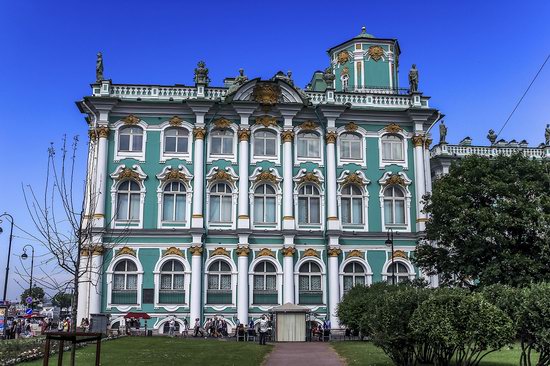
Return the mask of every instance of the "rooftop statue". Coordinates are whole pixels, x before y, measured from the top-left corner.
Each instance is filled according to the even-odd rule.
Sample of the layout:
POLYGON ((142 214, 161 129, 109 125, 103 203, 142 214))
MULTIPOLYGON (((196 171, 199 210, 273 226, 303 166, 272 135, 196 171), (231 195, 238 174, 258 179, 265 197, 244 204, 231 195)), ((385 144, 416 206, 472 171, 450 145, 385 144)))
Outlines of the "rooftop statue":
POLYGON ((290 71, 288 71, 286 75, 281 71, 278 71, 273 78, 273 80, 279 79, 284 81, 291 85, 294 85, 294 83, 292 79, 292 72, 290 71))
POLYGON ((494 130, 492 129, 490 129, 487 136, 487 139, 490 141, 491 145, 494 145, 496 141, 497 135, 496 135, 494 130))
POLYGON ((203 61, 199 61, 197 65, 198 66, 194 71, 194 75, 195 73, 194 79, 195 83, 207 84, 211 81, 210 80, 208 76, 209 70, 205 66, 205 62, 203 61))
POLYGON ((545 131, 545 141, 546 145, 550 145, 550 124, 547 124, 545 131))
POLYGON ((323 74, 323 79, 327 85, 327 89, 329 87, 333 87, 333 83, 335 79, 335 76, 331 67, 330 66, 326 68, 323 74))
POLYGON ((419 74, 417 67, 416 69, 416 64, 413 64, 412 67, 409 72, 409 92, 418 92, 419 74))
POLYGON ((439 127, 440 137, 440 144, 446 144, 447 127, 445 126, 444 121, 441 121, 441 123, 439 127))
POLYGON ((237 90, 242 85, 248 81, 248 77, 244 75, 244 69, 240 68, 242 69, 239 69, 239 76, 236 77, 231 85, 228 90, 227 94, 231 94, 237 90))
POLYGON ((104 80, 103 72, 104 70, 102 54, 103 53, 99 52, 97 53, 96 70, 96 82, 98 83, 104 80))

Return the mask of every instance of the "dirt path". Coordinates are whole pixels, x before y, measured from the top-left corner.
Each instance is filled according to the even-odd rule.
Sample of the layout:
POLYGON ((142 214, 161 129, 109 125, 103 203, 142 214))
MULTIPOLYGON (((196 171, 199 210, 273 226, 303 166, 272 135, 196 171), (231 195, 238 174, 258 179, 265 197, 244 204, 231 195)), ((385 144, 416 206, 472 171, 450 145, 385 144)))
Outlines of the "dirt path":
POLYGON ((265 366, 342 366, 346 365, 343 361, 328 343, 318 342, 298 342, 294 343, 276 343, 274 349, 268 357, 265 366))

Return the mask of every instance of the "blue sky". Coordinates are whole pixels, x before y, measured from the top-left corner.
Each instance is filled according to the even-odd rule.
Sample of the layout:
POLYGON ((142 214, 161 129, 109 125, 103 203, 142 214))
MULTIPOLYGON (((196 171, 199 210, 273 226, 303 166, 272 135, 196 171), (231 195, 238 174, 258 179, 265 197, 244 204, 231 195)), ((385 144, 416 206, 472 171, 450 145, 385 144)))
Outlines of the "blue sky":
MULTIPOLYGON (((204 1, 198 2, 176 1, 4 1, 0 2, 0 40, 3 52, 0 58, 0 165, 4 178, 0 182, 0 212, 7 211, 14 215, 18 225, 33 230, 23 199, 21 184, 29 184, 39 190, 44 179, 49 142, 60 143, 62 135, 80 135, 86 143, 86 125, 74 102, 91 93, 89 85, 95 79, 95 53, 103 50, 106 76, 116 83, 192 84, 193 70, 200 59, 205 59, 213 85, 220 85, 224 77, 235 75, 242 66, 249 77, 270 77, 278 70, 292 70, 296 84, 305 86, 314 71, 328 66, 327 49, 359 33, 363 24, 374 36, 398 39, 402 50, 400 80, 404 87, 409 66, 415 62, 420 70, 420 90, 432 97, 431 106, 439 108, 445 115, 449 131, 447 141, 456 142, 468 135, 476 142, 485 144, 488 128, 499 130, 534 75, 550 51, 550 1, 355 1, 343 2, 313 1, 204 1)), ((550 65, 547 65, 500 137, 505 139, 528 140, 532 146, 543 142, 545 125, 550 122, 550 65)), ((13 252, 19 254, 23 245, 32 242, 17 229, 13 252)), ((0 235, 0 253, 6 253, 8 224, 4 223, 4 234, 0 235)), ((10 281, 10 294, 13 299, 22 289, 10 281)), ((0 280, 2 284, 6 255, 0 255, 0 280)), ((14 257, 12 267, 21 267, 20 261, 14 257)), ((80 159, 84 165, 85 149, 80 150, 80 159)), ((25 281, 13 274, 20 283, 25 281)))

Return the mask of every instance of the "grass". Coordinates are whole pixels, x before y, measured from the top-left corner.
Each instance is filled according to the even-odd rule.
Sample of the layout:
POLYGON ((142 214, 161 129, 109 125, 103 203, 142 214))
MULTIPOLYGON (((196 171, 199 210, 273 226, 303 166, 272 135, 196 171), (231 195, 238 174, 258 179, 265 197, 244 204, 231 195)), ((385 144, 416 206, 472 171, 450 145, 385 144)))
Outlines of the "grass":
MULTIPOLYGON (((340 356, 346 360, 349 366, 389 366, 393 365, 390 359, 386 356, 382 350, 376 347, 369 342, 350 341, 344 342, 333 342, 332 346, 340 356)), ((495 366, 518 365, 521 352, 520 344, 516 344, 512 349, 504 349, 490 354, 483 358, 479 366, 495 366)))
MULTIPOLYGON (((241 366, 260 365, 268 353, 272 350, 272 346, 261 346, 256 343, 212 340, 202 340, 161 337, 126 337, 101 343, 101 366, 128 365, 134 366, 143 365, 159 365, 163 366, 180 365, 237 365, 241 366)), ((94 365, 95 357, 95 344, 77 350, 76 357, 76 365, 81 366, 94 365)), ((26 366, 37 366, 42 365, 42 360, 22 364, 26 366)), ((69 365, 70 352, 65 352, 63 365, 69 365)), ((57 365, 57 355, 53 355, 50 359, 50 365, 57 365)))

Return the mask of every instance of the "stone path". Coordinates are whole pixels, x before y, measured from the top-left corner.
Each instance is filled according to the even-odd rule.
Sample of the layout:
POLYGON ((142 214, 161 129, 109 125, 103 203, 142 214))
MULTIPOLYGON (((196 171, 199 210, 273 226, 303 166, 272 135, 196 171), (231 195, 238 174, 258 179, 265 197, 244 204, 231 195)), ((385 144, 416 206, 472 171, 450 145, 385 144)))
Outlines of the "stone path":
POLYGON ((294 343, 276 343, 274 349, 268 357, 265 366, 344 366, 345 364, 335 351, 330 347, 329 343, 317 342, 296 342, 294 343))

